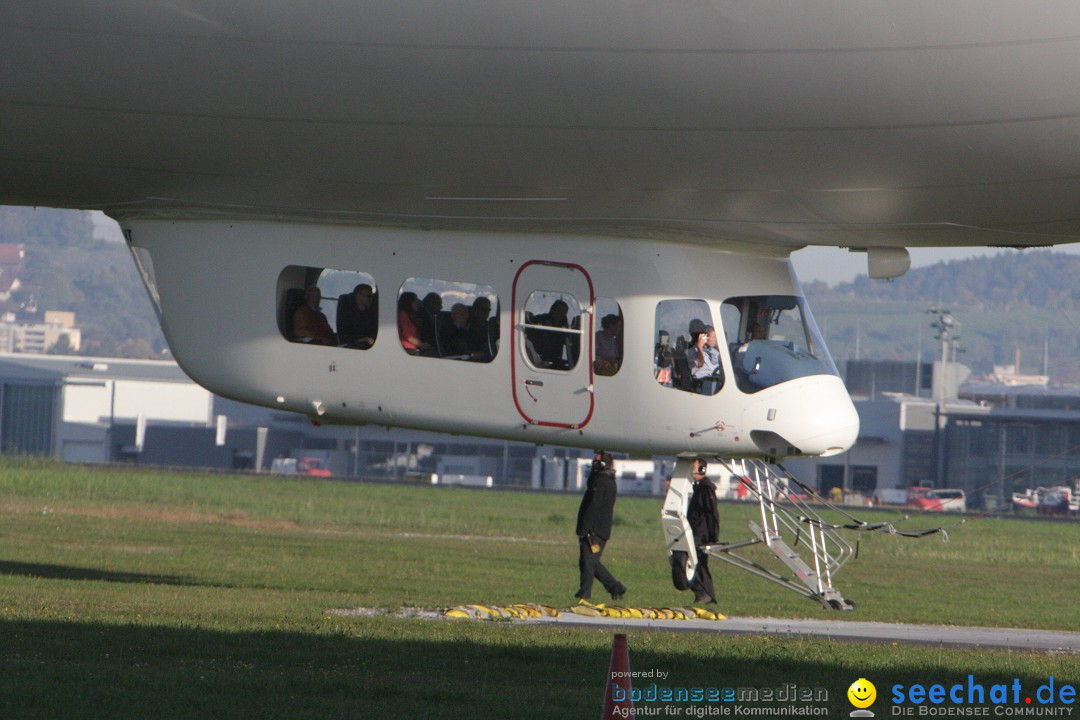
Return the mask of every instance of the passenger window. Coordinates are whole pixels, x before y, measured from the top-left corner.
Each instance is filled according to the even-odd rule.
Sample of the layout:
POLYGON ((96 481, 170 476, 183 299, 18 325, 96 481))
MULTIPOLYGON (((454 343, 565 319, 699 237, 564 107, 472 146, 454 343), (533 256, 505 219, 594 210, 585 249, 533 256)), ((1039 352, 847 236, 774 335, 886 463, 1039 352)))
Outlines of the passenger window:
POLYGON ((828 374, 837 375, 836 369, 803 298, 789 295, 771 295, 731 298, 720 307, 727 336, 737 385, 743 392, 753 393, 799 377, 828 374))
POLYGON ((419 278, 408 278, 399 289, 397 309, 397 323, 401 345, 409 354, 439 358, 488 363, 497 355, 499 343, 499 305, 497 295, 492 287, 478 284, 419 278))
POLYGON ((616 300, 610 298, 596 297, 596 315, 598 326, 595 333, 594 342, 594 374, 602 376, 613 376, 618 372, 622 364, 623 352, 623 317, 620 305, 616 300))
POLYGON ((531 293, 526 300, 524 324, 524 351, 529 362, 533 367, 565 371, 573 369, 578 363, 581 344, 581 327, 582 315, 580 305, 572 295, 564 292, 538 290, 531 293))
POLYGON ((715 395, 724 384, 724 376, 720 353, 719 342, 708 305, 704 300, 667 300, 658 303, 656 313, 656 344, 654 350, 654 375, 658 383, 666 387, 707 395, 715 395))
POLYGON ((335 346, 364 350, 373 347, 378 335, 378 302, 377 287, 371 275, 361 272, 303 266, 287 266, 279 276, 277 288, 279 330, 288 341, 312 345, 335 346))

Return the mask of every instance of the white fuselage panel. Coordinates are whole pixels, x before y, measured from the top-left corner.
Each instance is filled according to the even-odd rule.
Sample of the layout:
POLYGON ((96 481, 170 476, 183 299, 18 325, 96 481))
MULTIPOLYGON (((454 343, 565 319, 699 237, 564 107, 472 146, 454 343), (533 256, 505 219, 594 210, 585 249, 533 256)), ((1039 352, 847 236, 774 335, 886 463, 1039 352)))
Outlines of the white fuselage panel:
MULTIPOLYGON (((133 245, 149 252, 163 314, 163 327, 177 361, 196 381, 217 393, 248 402, 304 413, 324 422, 373 423, 583 447, 602 447, 646 454, 706 453, 775 456, 837 452, 853 444, 859 419, 839 378, 828 372, 801 377, 750 394, 739 388, 728 343, 720 341, 720 366, 709 380, 692 380, 697 391, 677 390, 671 380, 672 357, 677 372, 692 355, 685 350, 696 321, 715 325, 724 336, 723 301, 735 297, 785 297, 799 295, 787 258, 737 253, 700 245, 563 236, 435 232, 269 222, 133 221, 123 225, 133 245), (282 330, 280 302, 326 268, 361 273, 378 295, 377 340, 368 350, 290 342, 282 330), (482 361, 410 354, 403 345, 396 306, 403 291, 441 287, 445 320, 453 304, 469 302, 469 288, 483 288, 497 313, 489 332, 495 355, 482 361), (618 343, 605 343, 597 310, 606 315, 622 314, 618 343), (571 308, 565 327, 546 327, 544 318, 557 299, 565 299, 571 308), (619 348, 614 375, 599 361, 606 347, 619 348), (679 346, 676 351, 660 352, 658 329, 663 323, 665 348, 679 346), (691 315, 671 316, 671 308, 691 308, 691 315), (543 355, 554 339, 555 356, 543 355), (303 282, 297 268, 311 270, 303 282)), ((332 324, 337 300, 324 287, 322 309, 332 324)))

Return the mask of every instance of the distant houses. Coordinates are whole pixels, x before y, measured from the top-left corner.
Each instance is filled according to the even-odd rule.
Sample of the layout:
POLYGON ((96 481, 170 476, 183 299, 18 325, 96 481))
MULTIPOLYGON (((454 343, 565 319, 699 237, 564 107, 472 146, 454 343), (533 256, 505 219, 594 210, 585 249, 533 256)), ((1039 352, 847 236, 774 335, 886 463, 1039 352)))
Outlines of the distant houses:
MULTIPOLYGON (((78 352, 82 344, 81 331, 76 325, 75 313, 61 310, 50 310, 40 314, 35 307, 0 313, 0 352, 37 354, 52 353, 67 354, 78 352)), ((21 287, 20 275, 26 253, 23 244, 0 244, 0 303, 11 299, 13 293, 21 287)))
POLYGON ((9 300, 13 292, 20 287, 19 274, 25 254, 25 247, 20 244, 0 244, 0 303, 9 300))
POLYGON ((69 354, 77 352, 81 345, 81 331, 75 324, 75 314, 67 311, 46 311, 42 314, 6 312, 0 315, 0 352, 38 354, 52 353, 61 354, 69 354))

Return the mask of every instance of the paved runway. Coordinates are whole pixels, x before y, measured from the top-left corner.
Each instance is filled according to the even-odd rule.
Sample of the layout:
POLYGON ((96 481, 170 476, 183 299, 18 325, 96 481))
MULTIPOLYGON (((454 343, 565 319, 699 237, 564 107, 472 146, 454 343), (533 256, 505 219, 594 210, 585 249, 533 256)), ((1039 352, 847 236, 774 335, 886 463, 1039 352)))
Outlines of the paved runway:
POLYGON ((811 637, 838 640, 883 643, 896 642, 940 646, 976 648, 995 648, 1030 651, 1080 653, 1080 633, 1026 629, 896 624, 873 622, 763 618, 731 618, 719 621, 695 620, 661 620, 614 618, 581 616, 564 611, 559 618, 532 619, 526 622, 571 626, 602 627, 616 629, 662 629, 667 631, 730 634, 759 634, 784 637, 811 637))

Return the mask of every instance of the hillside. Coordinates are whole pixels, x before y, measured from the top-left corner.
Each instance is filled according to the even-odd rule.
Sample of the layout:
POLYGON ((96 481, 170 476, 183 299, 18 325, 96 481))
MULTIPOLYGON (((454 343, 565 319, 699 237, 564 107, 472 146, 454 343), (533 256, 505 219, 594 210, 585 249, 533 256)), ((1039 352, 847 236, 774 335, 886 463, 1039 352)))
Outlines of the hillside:
POLYGON ((82 329, 83 343, 80 354, 101 356, 142 358, 161 357, 166 345, 146 293, 142 286, 129 253, 124 245, 95 238, 89 213, 43 209, 0 207, 0 243, 24 244, 26 255, 19 276, 21 286, 7 302, 0 302, 0 312, 36 310, 70 310, 75 312, 78 326, 82 329))
POLYGON ((933 359, 939 351, 927 310, 932 306, 947 307, 961 324, 960 359, 977 373, 988 373, 994 365, 1012 364, 1019 349, 1024 372, 1043 373, 1044 353, 1052 383, 1080 383, 1080 256, 1057 252, 1032 250, 989 257, 985 256, 914 269, 894 281, 874 281, 864 276, 832 287, 816 281, 804 287, 830 350, 838 363, 857 356, 866 359, 914 359, 921 349, 924 360, 933 359))
POLYGON ((1080 256, 1047 250, 1029 250, 992 256, 984 256, 946 262, 912 270, 896 280, 879 281, 860 276, 850 283, 841 283, 830 289, 817 282, 803 288, 817 297, 877 302, 931 302, 965 307, 983 311, 1045 309, 1072 310, 1080 306, 1080 288, 1076 284, 1077 272, 1080 268, 1080 256))

